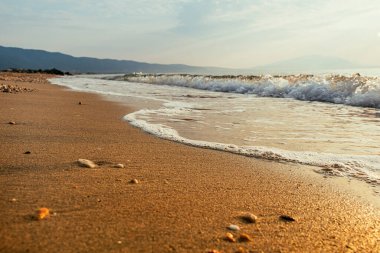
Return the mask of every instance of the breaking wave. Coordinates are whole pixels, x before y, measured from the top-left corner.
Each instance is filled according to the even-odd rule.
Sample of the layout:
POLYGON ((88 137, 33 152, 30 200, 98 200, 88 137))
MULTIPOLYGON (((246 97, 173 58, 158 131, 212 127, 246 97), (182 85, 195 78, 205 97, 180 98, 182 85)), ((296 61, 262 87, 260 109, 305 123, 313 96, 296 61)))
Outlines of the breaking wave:
POLYGON ((176 86, 220 92, 225 92, 245 94, 254 94, 258 96, 268 97, 289 98, 306 101, 314 101, 325 102, 355 106, 380 108, 380 77, 366 77, 355 74, 351 76, 335 75, 322 75, 318 76, 314 75, 262 76, 209 76, 195 75, 173 74, 159 74, 155 75, 149 74, 129 74, 129 75, 114 77, 115 80, 162 85, 176 86))

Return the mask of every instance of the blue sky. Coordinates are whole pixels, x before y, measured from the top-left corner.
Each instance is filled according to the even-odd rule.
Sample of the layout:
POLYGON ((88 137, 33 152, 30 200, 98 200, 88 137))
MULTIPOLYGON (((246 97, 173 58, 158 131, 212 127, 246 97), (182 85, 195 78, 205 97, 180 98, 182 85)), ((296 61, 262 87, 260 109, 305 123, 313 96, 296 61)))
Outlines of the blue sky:
POLYGON ((239 68, 247 68, 292 58, 310 55, 319 55, 339 57, 355 62, 367 65, 379 65, 380 53, 380 1, 376 0, 252 0, 208 0, 200 1, 178 0, 133 0, 100 0, 96 1, 84 0, 0 0, 0 22, 1 26, 0 45, 40 49, 63 52, 76 56, 87 56, 105 58, 126 59, 158 63, 181 63, 202 66, 217 66, 239 68))

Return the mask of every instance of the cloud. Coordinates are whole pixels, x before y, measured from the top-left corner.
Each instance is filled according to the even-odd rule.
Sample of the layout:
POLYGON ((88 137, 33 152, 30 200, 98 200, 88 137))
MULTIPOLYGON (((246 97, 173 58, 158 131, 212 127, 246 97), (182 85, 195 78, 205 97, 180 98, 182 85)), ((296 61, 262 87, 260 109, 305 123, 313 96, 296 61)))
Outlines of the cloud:
POLYGON ((324 53, 342 57, 367 59, 379 57, 375 52, 380 52, 378 39, 380 35, 376 24, 380 23, 380 2, 371 0, 338 0, 334 1, 324 0, 315 1, 307 0, 148 0, 101 0, 97 1, 87 0, 2 0, 0 4, 0 21, 2 28, 0 43, 14 46, 31 47, 57 51, 62 51, 76 55, 83 55, 141 60, 150 62, 183 63, 198 65, 213 65, 237 67, 247 67, 284 59, 310 54, 324 53), (371 48, 372 54, 363 54, 364 48, 371 48))

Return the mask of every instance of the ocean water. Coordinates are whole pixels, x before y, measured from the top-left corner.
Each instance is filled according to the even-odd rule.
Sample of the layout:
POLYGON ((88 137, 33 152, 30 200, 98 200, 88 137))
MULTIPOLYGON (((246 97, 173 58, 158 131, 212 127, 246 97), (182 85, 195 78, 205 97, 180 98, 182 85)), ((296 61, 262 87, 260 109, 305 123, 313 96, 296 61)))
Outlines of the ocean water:
POLYGON ((116 77, 92 76, 74 76, 51 79, 52 83, 69 87, 75 90, 99 93, 110 99, 130 106, 136 110, 123 118, 131 124, 159 137, 199 147, 221 150, 233 153, 262 159, 311 165, 315 171, 333 176, 341 176, 358 179, 374 186, 380 186, 380 78, 375 75, 360 76, 356 74, 352 75, 323 74, 313 75, 265 76, 218 76, 161 74, 163 75, 120 75, 116 77))

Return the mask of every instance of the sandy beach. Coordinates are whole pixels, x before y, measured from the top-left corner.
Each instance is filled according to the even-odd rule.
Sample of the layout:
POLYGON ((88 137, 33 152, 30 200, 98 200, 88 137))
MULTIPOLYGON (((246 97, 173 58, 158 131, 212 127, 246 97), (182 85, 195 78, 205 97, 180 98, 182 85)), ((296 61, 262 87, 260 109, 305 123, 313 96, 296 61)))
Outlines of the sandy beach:
POLYGON ((50 84, 46 79, 50 75, 0 73, 0 85, 9 84, 34 90, 15 93, 0 92, 0 252, 380 252, 380 205, 371 205, 372 199, 360 196, 359 191, 371 191, 365 187, 361 189, 340 180, 326 178, 299 165, 266 161, 211 150, 196 148, 160 139, 131 126, 121 118, 132 110, 122 105, 103 100, 98 95, 76 92, 50 84), (43 207, 49 208, 50 217, 37 221, 34 216, 37 209, 43 207), (91 160, 99 165, 95 168, 82 168, 76 161, 81 158, 91 160), (258 216, 255 223, 246 222, 242 217, 248 213, 258 216), (232 242, 225 238, 230 232, 237 241, 232 242), (231 225, 237 225, 241 230, 235 231, 227 229, 231 225), (279 218, 283 214, 295 219, 290 221, 279 218), (124 164, 126 168, 113 168, 117 164, 124 164), (129 183, 136 178, 138 183, 129 183))

